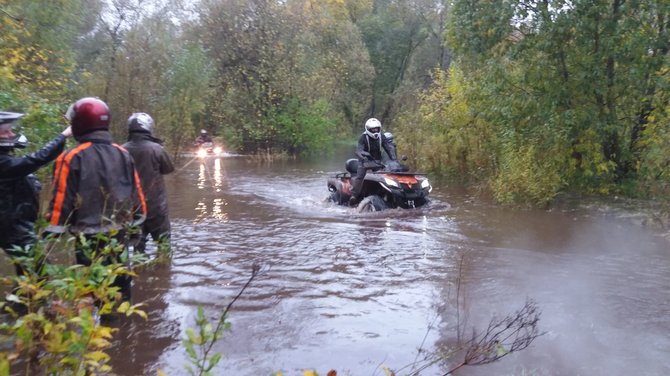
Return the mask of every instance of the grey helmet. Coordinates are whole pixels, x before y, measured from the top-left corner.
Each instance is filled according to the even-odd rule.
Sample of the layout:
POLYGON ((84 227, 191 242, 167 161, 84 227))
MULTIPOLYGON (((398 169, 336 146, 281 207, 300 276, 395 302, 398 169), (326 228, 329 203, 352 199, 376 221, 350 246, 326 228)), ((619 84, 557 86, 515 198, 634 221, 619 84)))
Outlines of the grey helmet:
POLYGON ((24 114, 22 113, 8 112, 1 112, 0 110, 0 125, 9 124, 13 123, 15 121, 24 116, 24 114))
MULTIPOLYGON (((0 150, 5 151, 10 151, 16 148, 25 148, 27 144, 27 138, 21 134, 17 134, 13 137, 9 138, 0 138, 0 150)), ((19 119, 25 115, 23 113, 7 112, 0 112, 0 128, 12 128, 18 119, 19 119)))
POLYGON ((153 134, 154 130, 154 121, 151 116, 145 113, 133 113, 128 120, 128 129, 129 133, 136 132, 142 132, 146 133, 153 134))

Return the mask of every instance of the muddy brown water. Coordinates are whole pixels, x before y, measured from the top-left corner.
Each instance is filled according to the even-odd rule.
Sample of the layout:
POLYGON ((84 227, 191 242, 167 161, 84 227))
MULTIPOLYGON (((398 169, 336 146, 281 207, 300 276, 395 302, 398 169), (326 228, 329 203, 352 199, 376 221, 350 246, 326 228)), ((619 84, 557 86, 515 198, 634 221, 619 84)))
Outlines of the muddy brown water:
MULTIPOLYGON (((325 202, 327 176, 343 169, 343 159, 262 163, 239 157, 190 161, 167 179, 173 228, 174 256, 170 265, 143 270, 135 281, 134 301, 145 302, 149 320, 134 319, 121 323, 112 351, 114 372, 120 375, 155 375, 159 369, 169 375, 186 375, 187 356, 181 341, 187 328, 194 327, 194 318, 199 305, 213 322, 248 279, 254 262, 265 269, 235 304, 228 318, 232 326, 212 350, 224 354, 215 375, 269 375, 280 370, 286 375, 300 375, 307 367, 323 374, 333 368, 341 375, 384 375, 383 366, 408 375, 412 364, 421 365, 424 353, 417 355, 417 348, 432 352, 437 345, 456 341, 456 318, 466 323, 466 334, 483 328, 492 317, 507 315, 522 307, 527 298, 534 299, 542 312, 539 329, 545 333, 527 349, 489 365, 461 368, 456 375, 670 375, 670 246, 663 234, 627 218, 626 212, 576 202, 556 210, 520 210, 500 208, 435 180, 430 206, 414 210, 393 210, 363 215, 325 202), (456 293, 460 276, 460 294, 466 300, 457 316, 456 293)), ((440 375, 459 361, 453 358, 426 369, 422 375, 440 375)))

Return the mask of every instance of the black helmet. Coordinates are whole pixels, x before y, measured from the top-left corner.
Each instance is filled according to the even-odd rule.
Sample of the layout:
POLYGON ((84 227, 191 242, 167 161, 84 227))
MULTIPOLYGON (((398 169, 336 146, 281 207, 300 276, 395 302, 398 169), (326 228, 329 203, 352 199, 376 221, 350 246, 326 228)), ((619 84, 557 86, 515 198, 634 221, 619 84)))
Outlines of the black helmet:
POLYGON ((12 136, 6 137, 0 136, 0 151, 10 151, 16 148, 25 148, 27 141, 26 137, 20 134, 13 134, 11 130, 18 119, 19 119, 25 115, 21 113, 9 112, 0 112, 0 132, 12 136))
POLYGON ((146 133, 153 134, 154 128, 154 122, 151 116, 145 113, 133 113, 128 120, 128 131, 132 133, 133 132, 142 132, 146 133))

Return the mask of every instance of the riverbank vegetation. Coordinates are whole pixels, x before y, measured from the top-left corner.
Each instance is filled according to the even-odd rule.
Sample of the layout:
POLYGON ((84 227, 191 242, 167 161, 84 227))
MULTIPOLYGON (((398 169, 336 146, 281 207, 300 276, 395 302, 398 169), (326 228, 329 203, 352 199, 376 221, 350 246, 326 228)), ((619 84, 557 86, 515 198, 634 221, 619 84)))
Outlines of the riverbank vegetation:
POLYGON ((482 187, 502 203, 544 206, 562 192, 665 197, 670 179, 668 117, 670 98, 670 6, 665 1, 519 1, 498 2, 454 0, 232 1, 83 0, 41 1, 0 0, 1 35, 0 100, 1 109, 25 112, 24 131, 36 146, 59 132, 55 125, 69 103, 82 96, 99 96, 112 108, 112 131, 117 141, 125 139, 125 118, 134 111, 150 112, 167 147, 176 154, 189 148, 198 130, 204 128, 223 140, 226 150, 247 153, 306 155, 327 152, 338 138, 353 140, 368 116, 379 117, 386 129, 395 133, 401 154, 407 154, 413 166, 482 187))
POLYGON ((397 139, 410 141, 404 146, 425 165, 486 184, 500 202, 544 205, 564 190, 601 194, 620 193, 640 195, 667 195, 669 102, 670 5, 666 2, 647 1, 631 2, 613 1, 481 2, 476 8, 469 1, 455 1, 451 7, 446 37, 456 59, 448 72, 436 72, 431 87, 423 92, 415 110, 407 111, 401 124, 415 124, 412 128, 405 127, 397 139), (435 141, 421 143, 429 135, 435 136, 435 141), (420 135, 411 138, 416 129, 420 135))
POLYGON ((28 249, 22 249, 26 256, 13 258, 13 262, 21 266, 21 274, 0 277, 0 284, 10 287, 10 291, 0 303, 0 344, 3 349, 0 353, 0 375, 56 375, 86 375, 107 374, 111 371, 109 351, 116 329, 101 320, 137 315, 146 319, 146 313, 141 310, 142 303, 133 305, 128 301, 122 301, 120 289, 113 284, 116 278, 135 275, 129 266, 127 250, 119 243, 100 234, 95 242, 81 238, 48 236, 41 239, 28 249), (91 256, 91 265, 73 265, 66 255, 75 242, 81 242, 80 246, 91 256), (97 240, 108 242, 104 247, 97 247, 97 240))

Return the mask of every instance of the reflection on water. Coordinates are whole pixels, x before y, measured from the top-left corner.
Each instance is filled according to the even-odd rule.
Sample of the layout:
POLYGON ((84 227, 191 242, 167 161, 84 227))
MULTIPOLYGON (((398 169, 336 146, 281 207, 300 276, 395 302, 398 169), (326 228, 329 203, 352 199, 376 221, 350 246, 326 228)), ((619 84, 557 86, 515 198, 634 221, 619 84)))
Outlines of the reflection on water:
POLYGON ((216 193, 221 191, 222 181, 223 181, 222 176, 221 158, 216 158, 214 162, 214 185, 216 193))
MULTIPOLYGON (((199 172, 197 184, 197 188, 201 190, 209 190, 215 194, 221 193, 223 185, 223 171, 221 158, 213 158, 213 172, 211 167, 208 162, 212 159, 207 158, 202 160, 199 166, 199 172)), ((228 203, 223 197, 213 197, 202 195, 196 205, 195 210, 198 214, 194 220, 196 224, 206 219, 210 219, 223 223, 228 221, 228 215, 224 208, 228 203)))
POLYGON ((137 316, 133 316, 115 325, 119 331, 115 336, 115 340, 110 350, 110 354, 122 354, 117 360, 120 364, 115 367, 118 375, 139 375, 156 374, 162 354, 170 348, 181 335, 181 329, 179 321, 170 317, 168 308, 170 307, 168 294, 170 287, 165 281, 169 281, 171 272, 170 265, 155 265, 149 269, 139 270, 135 278, 132 298, 134 302, 140 302, 144 305, 139 308, 146 312, 148 319, 144 320, 137 316))
POLYGON ((205 165, 205 163, 201 162, 200 165, 200 171, 198 179, 198 183, 197 185, 198 189, 204 189, 206 185, 207 179, 207 169, 205 165))
MULTIPOLYGON (((252 263, 259 263, 267 269, 235 304, 229 316, 232 328, 212 350, 225 356, 214 374, 267 375, 280 370, 289 375, 300 375, 309 366, 324 374, 331 368, 343 375, 383 374, 382 365, 396 370, 422 359, 416 348, 432 350, 439 344, 455 342, 457 280, 468 321, 467 333, 487 323, 492 316, 502 317, 520 308, 527 297, 535 299, 542 311, 539 329, 548 333, 523 352, 487 366, 460 369, 458 375, 670 374, 670 365, 665 359, 670 350, 670 295, 670 258, 667 240, 640 227, 587 210, 521 211, 498 208, 436 183, 431 204, 416 210, 394 210, 363 215, 327 202, 326 176, 342 169, 340 161, 286 162, 260 165, 247 159, 205 159, 200 165, 192 164, 167 178, 175 249, 171 267, 161 271, 144 270, 135 287, 146 301, 150 320, 130 335, 130 328, 120 337, 113 365, 116 373, 124 375, 154 374, 159 368, 169 375, 183 375, 187 357, 180 341, 200 305, 214 321, 247 280, 252 263)), ((421 374, 433 376, 450 365, 439 363, 421 374)))

